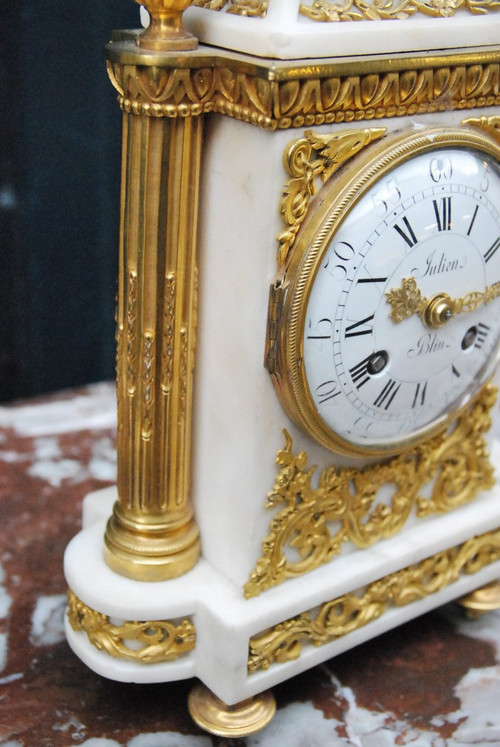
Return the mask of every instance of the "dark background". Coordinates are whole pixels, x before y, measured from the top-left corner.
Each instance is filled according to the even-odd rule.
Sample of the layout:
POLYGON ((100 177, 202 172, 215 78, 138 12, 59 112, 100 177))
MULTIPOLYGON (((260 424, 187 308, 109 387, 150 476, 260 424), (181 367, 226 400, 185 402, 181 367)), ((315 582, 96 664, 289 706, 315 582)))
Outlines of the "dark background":
POLYGON ((103 49, 113 28, 131 28, 139 26, 139 6, 132 0, 0 0, 0 402, 114 377, 114 312, 116 291, 121 133, 121 113, 106 73, 103 49))

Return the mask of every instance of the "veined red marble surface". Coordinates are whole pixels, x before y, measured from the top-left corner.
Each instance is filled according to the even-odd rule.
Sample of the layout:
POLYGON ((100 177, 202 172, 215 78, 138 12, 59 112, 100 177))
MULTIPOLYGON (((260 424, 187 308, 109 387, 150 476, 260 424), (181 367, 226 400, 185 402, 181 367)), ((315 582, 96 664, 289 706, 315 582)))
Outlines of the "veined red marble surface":
POLYGON ((500 613, 491 613, 477 621, 467 621, 454 604, 422 617, 275 688, 278 707, 276 718, 263 732, 245 740, 225 740, 206 735, 193 724, 185 706, 191 682, 141 686, 115 683, 92 673, 73 654, 64 640, 63 625, 66 586, 62 571, 63 549, 80 528, 81 501, 87 493, 115 481, 115 401, 112 383, 0 408, 0 746, 9 747, 206 747, 227 745, 257 747, 389 747, 396 744, 417 747, 455 747, 500 745, 500 613))

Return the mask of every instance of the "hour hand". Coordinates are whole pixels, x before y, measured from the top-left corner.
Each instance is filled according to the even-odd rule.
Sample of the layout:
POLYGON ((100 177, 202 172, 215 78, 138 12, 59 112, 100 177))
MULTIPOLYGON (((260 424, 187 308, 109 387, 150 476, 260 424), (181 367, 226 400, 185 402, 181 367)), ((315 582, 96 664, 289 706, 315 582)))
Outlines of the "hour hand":
POLYGON ((461 313, 473 311, 482 304, 486 304, 500 295, 500 281, 486 287, 484 291, 473 291, 460 298, 453 299, 446 293, 438 293, 430 299, 423 296, 414 277, 402 279, 401 288, 393 288, 386 293, 386 299, 391 308, 389 315, 393 322, 398 323, 415 314, 419 315, 425 326, 432 329, 440 328, 453 317, 461 313))

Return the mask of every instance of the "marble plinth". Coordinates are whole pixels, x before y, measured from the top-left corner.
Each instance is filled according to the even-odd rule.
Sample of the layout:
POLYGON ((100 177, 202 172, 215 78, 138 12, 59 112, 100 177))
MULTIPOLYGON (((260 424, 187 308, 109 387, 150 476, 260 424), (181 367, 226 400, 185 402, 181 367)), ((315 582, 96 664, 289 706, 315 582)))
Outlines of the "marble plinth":
MULTIPOLYGON (((71 745, 102 747, 209 747, 225 741, 204 734, 190 721, 185 705, 192 681, 146 685, 115 683, 92 672, 73 654, 64 639, 63 625, 66 585, 62 572, 62 554, 71 537, 80 529, 81 503, 85 494, 111 485, 115 478, 114 386, 110 384, 0 408, 0 637, 0 744, 22 747, 67 747, 71 745)), ((500 612, 491 613, 478 621, 466 621, 457 607, 450 604, 422 616, 305 672, 274 688, 279 707, 275 718, 262 734, 233 742, 234 747, 297 747, 305 745, 378 747, 404 744, 460 747, 500 743, 500 612)))

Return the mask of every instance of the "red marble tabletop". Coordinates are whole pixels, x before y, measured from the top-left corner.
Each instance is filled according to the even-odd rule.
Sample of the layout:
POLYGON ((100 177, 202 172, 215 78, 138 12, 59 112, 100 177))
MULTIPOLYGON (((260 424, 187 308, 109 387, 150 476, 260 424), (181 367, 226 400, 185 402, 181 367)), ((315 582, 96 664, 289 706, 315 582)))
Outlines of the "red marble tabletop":
POLYGON ((65 546, 80 527, 81 500, 88 492, 112 484, 115 478, 115 409, 113 384, 101 384, 84 389, 0 408, 0 744, 6 747, 70 747, 206 747, 229 744, 253 747, 303 747, 352 745, 360 747, 500 745, 500 612, 490 613, 476 621, 465 620, 458 606, 451 605, 430 613, 274 688, 279 710, 265 731, 244 740, 227 740, 206 735, 191 722, 185 704, 192 682, 140 686, 111 682, 89 671, 70 650, 62 633, 66 586, 61 565, 65 546))

